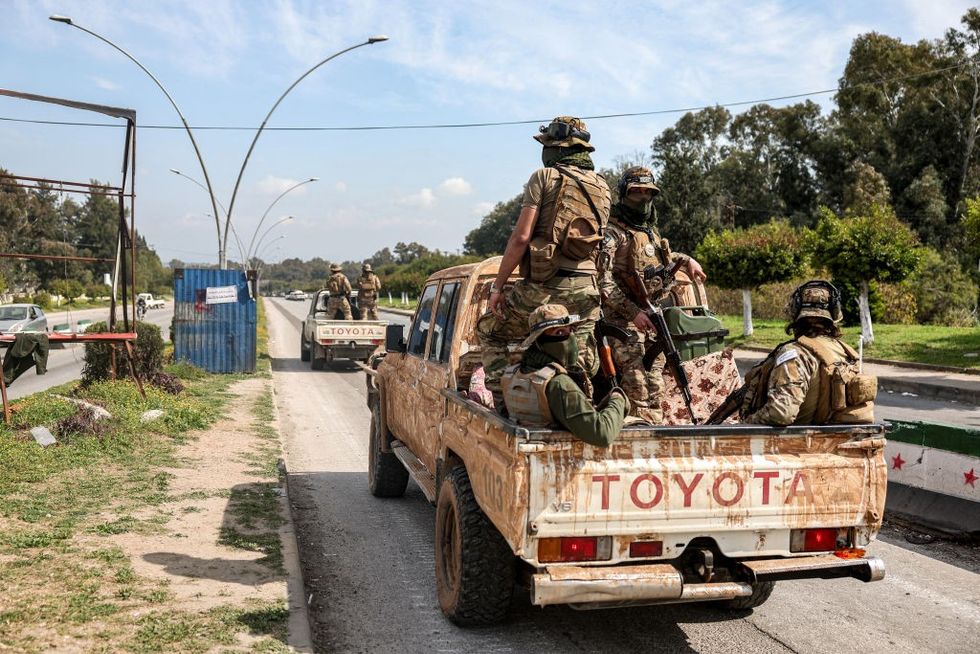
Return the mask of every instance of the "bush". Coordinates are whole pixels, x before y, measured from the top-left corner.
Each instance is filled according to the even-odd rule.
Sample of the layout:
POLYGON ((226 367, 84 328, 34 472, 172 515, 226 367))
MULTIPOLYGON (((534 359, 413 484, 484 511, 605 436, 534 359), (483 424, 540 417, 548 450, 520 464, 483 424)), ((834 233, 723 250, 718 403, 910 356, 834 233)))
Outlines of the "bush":
POLYGON ((24 297, 23 300, 15 300, 18 301, 22 301, 25 303, 33 303, 39 305, 42 309, 49 310, 54 306, 53 298, 50 294, 44 291, 40 291, 31 298, 24 297))
POLYGON ((175 395, 180 394, 185 388, 183 384, 176 375, 165 372, 159 372, 147 379, 153 385, 170 394, 175 395))
POLYGON ((950 325, 954 322, 962 322, 962 316, 972 312, 977 295, 977 287, 968 274, 963 271, 955 258, 947 254, 942 254, 930 248, 925 248, 918 268, 903 285, 916 299, 916 319, 918 323, 950 325))
POLYGON ((80 407, 76 412, 62 419, 56 424, 55 432, 61 442, 67 444, 74 436, 102 436, 108 431, 107 427, 95 414, 92 410, 86 407, 80 407))
MULTIPOLYGON (((161 372, 164 361, 164 345, 159 326, 139 321, 136 325, 138 336, 134 344, 134 366, 141 379, 152 379, 157 373, 161 372)), ((128 377, 128 356, 125 349, 117 344, 103 343, 86 343, 82 373, 82 382, 86 385, 111 378, 111 351, 115 347, 116 355, 117 377, 128 377)), ((106 322, 93 323, 88 329, 86 333, 107 333, 108 329, 106 322)), ((115 326, 115 332, 123 332, 124 328, 121 322, 115 326)))

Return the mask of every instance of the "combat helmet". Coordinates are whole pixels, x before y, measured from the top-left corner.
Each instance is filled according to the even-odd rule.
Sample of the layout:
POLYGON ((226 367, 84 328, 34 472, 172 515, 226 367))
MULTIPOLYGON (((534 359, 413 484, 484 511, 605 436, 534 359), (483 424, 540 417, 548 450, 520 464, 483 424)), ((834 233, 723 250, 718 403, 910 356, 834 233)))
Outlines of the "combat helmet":
POLYGON ((332 263, 330 266, 330 270, 333 274, 334 273, 342 272, 342 269, 341 265, 336 263, 332 263))
POLYGON ((590 134, 587 130, 585 122, 578 118, 567 116, 557 116, 546 126, 539 126, 539 133, 532 137, 544 146, 554 146, 567 147, 575 145, 583 146, 590 153, 596 149, 590 143, 590 134))
POLYGON ((829 282, 822 280, 811 280, 801 285, 792 293, 787 306, 787 311, 789 319, 794 322, 804 317, 817 317, 827 319, 834 323, 840 322, 843 318, 839 291, 829 282))
POLYGON ((653 173, 648 168, 641 166, 634 166, 625 170, 620 177, 618 182, 617 189, 620 200, 626 197, 628 191, 632 188, 647 188, 652 190, 655 196, 660 193, 660 189, 655 185, 653 173))

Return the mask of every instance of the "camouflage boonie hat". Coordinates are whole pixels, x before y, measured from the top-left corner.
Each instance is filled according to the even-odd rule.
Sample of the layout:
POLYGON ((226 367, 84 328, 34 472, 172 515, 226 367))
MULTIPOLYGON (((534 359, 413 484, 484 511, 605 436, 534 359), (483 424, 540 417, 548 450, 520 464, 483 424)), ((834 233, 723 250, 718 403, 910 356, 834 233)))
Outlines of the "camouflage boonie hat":
POLYGON ((589 143, 590 137, 585 122, 578 118, 567 116, 557 116, 546 126, 539 126, 539 133, 532 137, 544 146, 557 146, 566 147, 574 145, 580 145, 585 147, 590 153, 596 149, 589 143))
POLYGON ((623 172, 618 183, 618 191, 621 198, 625 197, 629 190, 635 188, 647 188, 652 190, 655 196, 660 193, 660 189, 655 185, 653 173, 648 168, 640 166, 635 166, 629 168, 623 172))
POLYGON ((367 263, 364 263, 362 267, 362 271, 365 272, 371 272, 372 268, 371 264, 367 263))
POLYGON ((522 342, 522 347, 527 348, 536 341, 538 337, 548 329, 561 326, 573 327, 583 321, 577 314, 570 315, 564 306, 555 304, 546 304, 537 308, 529 314, 528 323, 531 334, 522 342))
POLYGON ((342 267, 338 264, 335 263, 330 265, 330 271, 333 272, 342 272, 342 267))
POLYGON ((823 280, 812 280, 801 285, 794 291, 787 306, 787 313, 793 322, 804 317, 816 317, 823 318, 835 323, 843 319, 838 290, 831 284, 823 280))

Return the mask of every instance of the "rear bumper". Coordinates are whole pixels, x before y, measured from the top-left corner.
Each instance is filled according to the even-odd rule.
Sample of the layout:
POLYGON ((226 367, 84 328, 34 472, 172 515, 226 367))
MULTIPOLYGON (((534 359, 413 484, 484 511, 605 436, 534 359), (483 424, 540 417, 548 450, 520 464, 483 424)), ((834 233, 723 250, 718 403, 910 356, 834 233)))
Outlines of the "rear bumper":
POLYGON ((376 352, 379 346, 370 344, 364 345, 360 344, 340 343, 336 343, 327 345, 318 343, 318 352, 313 356, 321 355, 317 358, 336 359, 366 359, 376 352))
POLYGON ((876 557, 856 559, 841 559, 832 555, 748 561, 739 564, 748 582, 685 583, 681 572, 671 564, 658 564, 631 566, 589 567, 564 566, 548 568, 543 572, 532 576, 531 603, 542 606, 553 604, 616 604, 626 602, 663 603, 721 600, 750 596, 753 592, 751 582, 775 581, 791 579, 852 577, 867 582, 881 580, 885 573, 884 561, 876 557))

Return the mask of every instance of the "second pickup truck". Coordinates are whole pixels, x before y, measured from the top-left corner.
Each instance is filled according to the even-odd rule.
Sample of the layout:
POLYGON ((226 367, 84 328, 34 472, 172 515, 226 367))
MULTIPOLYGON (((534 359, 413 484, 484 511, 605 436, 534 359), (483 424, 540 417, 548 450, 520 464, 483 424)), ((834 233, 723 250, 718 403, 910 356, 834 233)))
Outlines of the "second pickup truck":
POLYGON ((334 316, 328 316, 326 308, 330 293, 323 289, 313 294, 308 314, 302 324, 301 335, 301 360, 310 362, 313 370, 321 370, 327 362, 337 359, 357 360, 366 362, 384 342, 387 321, 336 320, 334 316))

